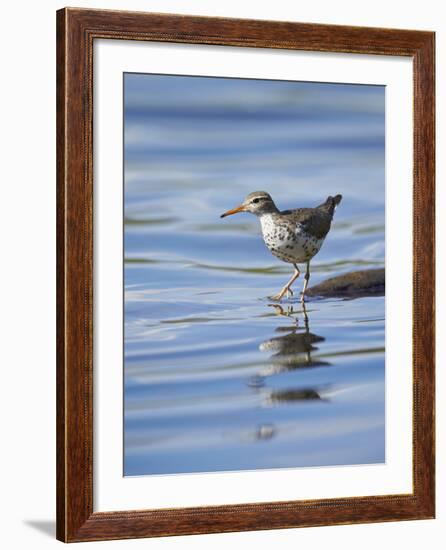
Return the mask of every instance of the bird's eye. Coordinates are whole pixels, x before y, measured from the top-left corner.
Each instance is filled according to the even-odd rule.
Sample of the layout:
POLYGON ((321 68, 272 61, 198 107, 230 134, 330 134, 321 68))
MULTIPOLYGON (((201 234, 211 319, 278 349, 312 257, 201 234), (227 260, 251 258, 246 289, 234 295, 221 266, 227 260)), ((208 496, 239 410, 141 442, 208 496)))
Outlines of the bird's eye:
POLYGON ((256 198, 251 202, 255 203, 259 203, 260 199, 258 198, 256 198))

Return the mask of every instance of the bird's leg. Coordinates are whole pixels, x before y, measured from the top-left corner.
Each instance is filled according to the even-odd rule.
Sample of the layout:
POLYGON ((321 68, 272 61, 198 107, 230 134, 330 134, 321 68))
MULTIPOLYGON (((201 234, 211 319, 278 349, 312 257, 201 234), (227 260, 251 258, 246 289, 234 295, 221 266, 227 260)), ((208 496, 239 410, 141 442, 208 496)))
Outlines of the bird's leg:
POLYGON ((310 278, 310 263, 308 260, 306 267, 306 272, 304 278, 304 282, 303 289, 301 293, 301 302, 303 303, 305 298, 305 294, 308 284, 308 282, 310 278))
POLYGON ((305 332, 308 333, 309 331, 309 320, 306 308, 305 301, 303 301, 301 302, 302 306, 302 310, 304 317, 305 332))
POLYGON ((293 294, 290 288, 294 281, 298 278, 300 274, 300 270, 296 264, 293 264, 295 271, 293 275, 286 285, 283 287, 279 293, 275 295, 270 297, 270 299, 278 301, 280 301, 286 292, 291 292, 291 294, 293 294))

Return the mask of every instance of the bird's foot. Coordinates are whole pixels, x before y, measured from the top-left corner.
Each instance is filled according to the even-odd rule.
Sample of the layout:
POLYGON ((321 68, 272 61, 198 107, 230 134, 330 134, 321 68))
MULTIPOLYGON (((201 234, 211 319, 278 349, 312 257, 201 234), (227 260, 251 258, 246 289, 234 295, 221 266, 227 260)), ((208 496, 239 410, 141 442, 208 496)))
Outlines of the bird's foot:
POLYGON ((272 296, 269 296, 268 298, 274 301, 281 301, 285 294, 287 295, 287 299, 288 298, 290 294, 292 297, 294 293, 293 292, 290 287, 284 287, 279 293, 272 296))

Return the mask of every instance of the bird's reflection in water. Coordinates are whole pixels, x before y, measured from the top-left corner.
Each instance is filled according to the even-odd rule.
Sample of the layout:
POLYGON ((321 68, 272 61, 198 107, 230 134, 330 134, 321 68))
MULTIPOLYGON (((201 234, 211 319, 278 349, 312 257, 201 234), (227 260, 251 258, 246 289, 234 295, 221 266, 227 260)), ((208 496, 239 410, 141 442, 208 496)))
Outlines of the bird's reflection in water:
MULTIPOLYGON (((249 380, 249 386, 254 387, 264 387, 266 377, 280 373, 305 368, 327 366, 331 363, 313 357, 312 353, 319 349, 315 344, 325 341, 324 337, 316 335, 310 331, 310 324, 308 314, 304 303, 301 311, 295 311, 293 306, 288 306, 286 310, 281 306, 276 304, 270 304, 270 307, 274 307, 278 315, 290 318, 292 325, 276 328, 276 332, 282 335, 275 336, 261 343, 259 349, 263 352, 272 352, 269 363, 263 367, 260 371, 249 380), (302 314, 303 322, 299 318, 300 313, 302 314)), ((320 395, 316 390, 307 388, 291 389, 282 390, 270 390, 267 400, 272 403, 320 399, 320 395)))
POLYGON ((266 376, 285 371, 301 368, 327 366, 331 363, 312 357, 312 353, 318 350, 317 343, 323 342, 326 339, 311 332, 309 319, 305 304, 302 304, 303 325, 302 327, 298 317, 299 312, 294 311, 293 306, 288 306, 286 311, 282 306, 275 304, 271 304, 270 307, 274 307, 278 315, 289 317, 293 324, 288 326, 276 328, 276 332, 281 334, 265 341, 260 344, 259 349, 263 352, 272 352, 271 363, 259 375, 266 376))
MULTIPOLYGON (((293 306, 284 307, 277 304, 270 304, 269 307, 273 307, 278 315, 287 317, 291 321, 288 326, 275 328, 275 332, 280 334, 261 343, 259 349, 263 352, 272 353, 269 364, 264 366, 256 375, 252 376, 248 383, 250 387, 261 393, 263 406, 270 406, 317 401, 327 401, 320 388, 303 387, 296 376, 296 384, 281 389, 268 388, 266 382, 268 377, 282 373, 312 367, 328 366, 330 363, 315 358, 311 355, 318 350, 317 344, 324 341, 324 337, 316 335, 310 331, 310 323, 305 304, 300 304, 299 310, 294 310, 293 306)), ((260 424, 250 435, 250 440, 267 441, 276 437, 279 430, 278 426, 271 424, 260 424)))
POLYGON ((272 403, 289 402, 309 400, 317 400, 321 399, 321 395, 317 391, 313 389, 285 389, 287 390, 272 391, 269 397, 272 403))
POLYGON ((277 429, 276 428, 273 424, 265 424, 258 426, 253 435, 255 440, 268 440, 274 437, 276 434, 277 429))

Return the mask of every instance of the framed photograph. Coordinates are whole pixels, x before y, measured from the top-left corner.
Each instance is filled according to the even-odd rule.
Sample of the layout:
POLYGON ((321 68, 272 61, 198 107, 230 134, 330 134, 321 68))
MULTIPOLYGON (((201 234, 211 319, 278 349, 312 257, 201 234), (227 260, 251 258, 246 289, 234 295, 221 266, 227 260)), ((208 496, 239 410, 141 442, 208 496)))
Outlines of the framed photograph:
POLYGON ((57 12, 57 283, 57 538, 69 542, 433 518, 435 501, 434 464, 434 36, 432 32, 67 8, 57 12))

